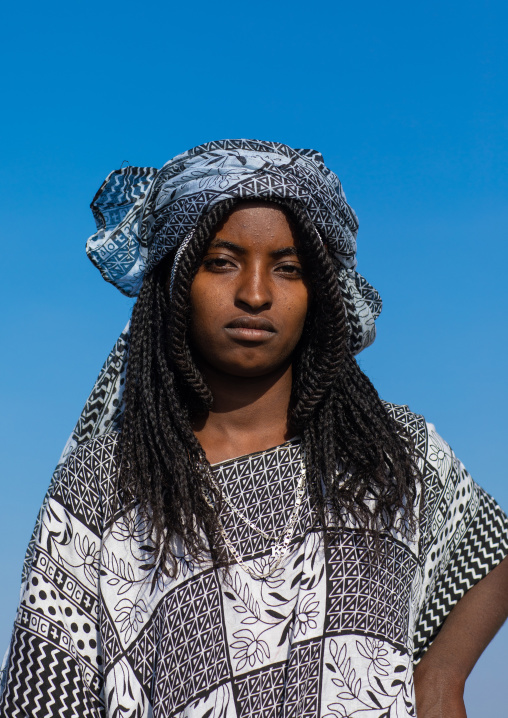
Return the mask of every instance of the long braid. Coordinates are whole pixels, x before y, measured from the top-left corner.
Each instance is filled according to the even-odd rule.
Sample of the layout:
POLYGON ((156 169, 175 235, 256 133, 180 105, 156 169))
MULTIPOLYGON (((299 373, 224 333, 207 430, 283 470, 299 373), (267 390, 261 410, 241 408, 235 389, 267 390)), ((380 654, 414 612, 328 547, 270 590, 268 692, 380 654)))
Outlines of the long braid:
MULTIPOLYGON (((215 228, 235 206, 237 200, 225 200, 201 218, 178 265, 171 298, 167 287, 171 256, 147 275, 132 314, 130 351, 124 398, 125 410, 120 445, 122 458, 119 485, 128 504, 135 501, 152 526, 161 556, 170 559, 176 571, 173 537, 179 536, 189 553, 197 559, 208 549, 219 563, 226 560, 226 551, 218 539, 217 515, 220 511, 220 495, 209 480, 210 467, 190 424, 193 416, 210 408, 213 397, 194 361, 188 340, 191 285, 215 228)), ((293 387, 288 418, 289 426, 300 434, 307 467, 308 485, 322 526, 328 533, 351 516, 359 526, 375 533, 393 526, 398 512, 403 510, 411 526, 418 473, 413 460, 412 443, 387 412, 372 384, 359 368, 351 352, 348 316, 336 269, 314 227, 299 203, 287 200, 274 201, 284 209, 298 239, 298 249, 311 289, 311 305, 301 340, 295 352, 293 387)))
MULTIPOLYGON (((322 482, 325 486, 326 499, 335 517, 346 517, 344 498, 347 494, 347 508, 359 525, 375 531, 383 522, 387 528, 392 526, 398 511, 414 504, 418 471, 412 458, 414 448, 409 438, 390 416, 372 384, 359 367, 352 353, 356 343, 351 345, 347 322, 351 322, 337 276, 337 271, 312 223, 302 208, 295 201, 284 201, 305 240, 300 242, 299 247, 315 298, 309 317, 311 339, 296 361, 291 420, 293 426, 303 436, 303 449, 312 462, 310 474, 311 489, 323 517, 326 513, 322 482), (368 494, 379 499, 371 505, 364 501, 368 494), (337 466, 342 467, 341 478, 337 481, 337 466)), ((357 326, 353 331, 353 339, 359 335, 357 326)), ((413 514, 408 509, 409 524, 413 514)))
POLYGON ((180 263, 175 278, 171 301, 172 305, 171 318, 171 351, 174 362, 184 380, 202 402, 205 408, 210 408, 212 401, 212 395, 201 374, 195 364, 187 341, 188 321, 190 306, 190 287, 212 234, 217 225, 234 207, 236 200, 230 199, 222 202, 214 207, 199 223, 180 263))

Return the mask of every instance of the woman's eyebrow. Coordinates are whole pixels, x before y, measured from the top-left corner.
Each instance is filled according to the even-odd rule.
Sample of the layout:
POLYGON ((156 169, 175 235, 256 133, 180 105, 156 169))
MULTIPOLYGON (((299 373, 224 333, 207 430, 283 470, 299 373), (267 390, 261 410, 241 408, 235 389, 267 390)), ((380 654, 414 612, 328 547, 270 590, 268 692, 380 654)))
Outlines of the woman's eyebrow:
POLYGON ((246 250, 242 247, 232 242, 218 238, 216 238, 211 241, 209 248, 211 249, 220 248, 231 250, 239 254, 245 254, 246 250))
POLYGON ((286 256, 294 256, 298 257, 298 253, 296 247, 292 246, 287 247, 283 248, 272 251, 271 254, 274 258, 278 258, 286 256))

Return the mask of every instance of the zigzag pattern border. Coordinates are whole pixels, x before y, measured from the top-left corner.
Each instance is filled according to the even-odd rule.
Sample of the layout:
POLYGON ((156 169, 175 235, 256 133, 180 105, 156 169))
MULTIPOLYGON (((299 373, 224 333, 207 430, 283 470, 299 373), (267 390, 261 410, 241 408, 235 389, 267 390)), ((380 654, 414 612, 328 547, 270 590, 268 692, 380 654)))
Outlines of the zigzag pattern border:
POLYGON ((505 515, 492 498, 481 489, 476 487, 479 494, 479 508, 476 515, 455 552, 446 570, 436 583, 421 612, 415 632, 414 656, 418 661, 439 631, 446 617, 454 606, 470 588, 478 582, 508 554, 508 535, 505 529, 505 515), (504 541, 499 542, 499 536, 504 536, 504 541))

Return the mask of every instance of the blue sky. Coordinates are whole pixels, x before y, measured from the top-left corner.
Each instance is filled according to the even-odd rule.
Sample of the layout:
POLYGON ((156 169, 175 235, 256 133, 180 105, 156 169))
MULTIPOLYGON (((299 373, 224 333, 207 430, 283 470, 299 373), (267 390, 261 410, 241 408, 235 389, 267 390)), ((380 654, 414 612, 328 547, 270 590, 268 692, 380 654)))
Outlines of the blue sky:
MULTIPOLYGON (((342 180, 348 199, 359 215, 359 268, 385 299, 376 342, 359 360, 384 398, 408 405, 434 423, 479 482, 508 510, 508 487, 505 454, 507 428, 506 329, 507 202, 507 5, 497 0, 416 3, 375 1, 217 3, 51 2, 28 2, 4 9, 1 89, 4 107, 0 120, 3 143, 0 179, 2 202, 3 293, 1 374, 4 405, 2 416, 2 496, 0 522, 4 590, 0 599, 0 644, 6 645, 17 601, 19 573, 25 547, 53 468, 104 359, 128 317, 132 303, 103 281, 84 254, 84 243, 95 227, 88 205, 105 176, 123 163, 158 166, 174 155, 203 141, 228 137, 257 137, 320 150, 342 180)), ((467 693, 470 718, 502 714, 500 686, 508 663, 508 631, 505 627, 474 671, 467 693)))

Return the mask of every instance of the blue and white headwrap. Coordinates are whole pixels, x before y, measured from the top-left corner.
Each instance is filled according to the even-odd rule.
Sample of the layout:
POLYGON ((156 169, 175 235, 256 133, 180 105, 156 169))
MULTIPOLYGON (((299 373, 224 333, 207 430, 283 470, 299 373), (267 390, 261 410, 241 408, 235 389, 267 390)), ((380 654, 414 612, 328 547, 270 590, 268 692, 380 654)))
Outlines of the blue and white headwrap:
POLYGON ((324 165, 322 155, 312 150, 295 150, 283 144, 250 140, 224 140, 199 146, 173 158, 158 171, 153 168, 128 167, 111 173, 100 188, 91 204, 98 230, 87 242, 87 253, 107 281, 111 282, 129 296, 136 296, 142 284, 144 273, 152 268, 171 250, 179 247, 198 222, 215 204, 229 198, 290 199, 298 201, 303 207, 319 233, 340 264, 351 271, 356 265, 356 236, 358 228, 357 216, 347 202, 339 178, 324 165))
MULTIPOLYGON (((325 166, 321 153, 308 149, 293 149, 283 144, 265 141, 240 139, 208 142, 173 158, 159 170, 149 167, 126 167, 110 173, 94 197, 91 205, 98 231, 89 238, 86 249, 88 255, 106 280, 130 297, 138 295, 145 275, 170 252, 180 248, 182 254, 200 218, 216 204, 228 198, 251 199, 290 199, 300 203, 333 257, 349 320, 351 350, 357 353, 372 343, 375 337, 375 321, 381 310, 381 300, 378 293, 356 270, 356 240, 358 225, 356 214, 348 204, 339 179, 325 166)), ((122 397, 129 346, 129 325, 127 325, 104 364, 76 426, 68 441, 53 475, 52 484, 68 454, 78 445, 115 428, 122 414, 122 397)), ((25 560, 24 576, 31 566, 33 549, 32 539, 25 560)))

